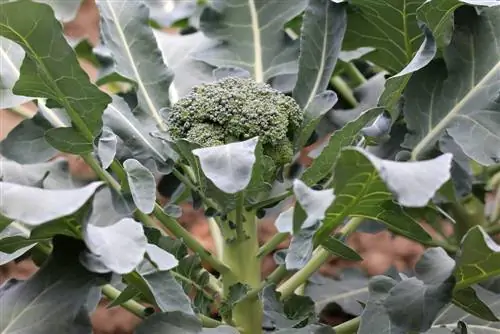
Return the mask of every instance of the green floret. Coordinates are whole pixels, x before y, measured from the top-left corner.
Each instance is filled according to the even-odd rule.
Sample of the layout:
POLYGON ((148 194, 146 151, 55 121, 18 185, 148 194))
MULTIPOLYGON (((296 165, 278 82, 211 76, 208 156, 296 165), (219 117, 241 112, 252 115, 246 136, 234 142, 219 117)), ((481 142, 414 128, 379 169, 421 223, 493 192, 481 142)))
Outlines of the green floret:
POLYGON ((204 147, 208 147, 236 141, 240 141, 259 136, 264 146, 264 153, 272 158, 278 166, 291 160, 293 153, 292 141, 294 134, 299 128, 303 119, 303 112, 293 98, 289 97, 268 85, 244 78, 226 78, 214 83, 203 84, 195 87, 190 94, 181 99, 173 106, 168 118, 170 135, 175 139, 184 138, 197 143, 204 147))

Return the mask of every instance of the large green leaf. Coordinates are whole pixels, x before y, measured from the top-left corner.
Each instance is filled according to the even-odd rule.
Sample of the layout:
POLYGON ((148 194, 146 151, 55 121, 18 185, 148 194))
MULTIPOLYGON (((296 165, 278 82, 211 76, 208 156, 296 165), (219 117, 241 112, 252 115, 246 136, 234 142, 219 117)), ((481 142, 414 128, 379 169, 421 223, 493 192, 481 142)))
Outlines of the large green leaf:
POLYGON ((404 114, 411 133, 404 145, 413 149, 413 158, 419 158, 432 149, 446 131, 461 147, 465 154, 482 164, 488 165, 497 162, 500 157, 498 149, 500 142, 497 129, 500 125, 500 105, 496 101, 500 87, 500 13, 500 7, 485 9, 478 15, 473 8, 463 7, 456 11, 455 20, 455 31, 451 43, 444 51, 444 61, 436 61, 414 75, 408 85, 405 95, 404 114))
POLYGON ((0 108, 6 108, 15 107, 31 100, 32 98, 25 96, 17 95, 12 92, 12 89, 19 78, 20 72, 20 67, 25 54, 22 48, 15 43, 3 37, 0 37, 0 63, 2 64, 1 68, 0 85, 0 108))
MULTIPOLYGON (((346 17, 345 6, 341 4, 337 4, 329 0, 311 0, 304 14, 301 32, 301 48, 299 60, 298 80, 293 91, 293 97, 298 103, 308 116, 316 111, 309 109, 317 95, 323 93, 327 87, 335 66, 340 50, 346 27, 346 17)), ((332 104, 327 110, 334 106, 332 104)))
POLYGON ((105 282, 98 277, 100 276, 86 270, 79 262, 78 257, 84 247, 80 241, 67 237, 59 236, 54 239, 54 251, 43 267, 28 280, 21 282, 9 281, 6 287, 0 291, 0 331, 5 334, 64 333, 73 333, 82 334, 91 332, 90 321, 87 314, 80 313, 92 288, 105 282))
POLYGON ((454 27, 454 11, 464 4, 468 4, 480 6, 499 6, 500 2, 493 0, 442 0, 440 1, 426 1, 417 11, 417 19, 423 21, 431 29, 439 47, 444 47, 450 43, 454 27))
POLYGON ((436 192, 450 177, 451 154, 446 154, 432 160, 427 160, 423 166, 417 162, 398 162, 380 159, 369 153, 357 148, 346 148, 342 152, 336 165, 333 187, 335 191, 336 198, 333 204, 329 209, 325 220, 317 235, 318 240, 323 240, 336 226, 340 225, 347 216, 360 216, 376 220, 385 223, 393 230, 410 238, 422 241, 429 240, 429 236, 417 222, 400 206, 393 202, 394 197, 402 205, 412 207, 421 207, 426 205, 436 192), (400 219, 404 215, 408 219, 400 219))
POLYGON ((74 213, 86 203, 103 184, 102 182, 93 182, 84 187, 72 189, 56 190, 43 189, 4 182, 0 182, 0 213, 6 217, 23 222, 29 225, 39 225, 74 213), (29 203, 29 210, 26 209, 26 203, 29 203))
POLYGON ((107 0, 99 0, 97 3, 101 17, 101 37, 106 48, 108 48, 113 58, 116 73, 135 82, 138 96, 138 106, 152 117, 162 130, 167 129, 160 114, 159 109, 170 106, 169 95, 169 88, 173 78, 173 74, 166 66, 152 30, 148 23, 149 17, 149 9, 144 3, 132 0, 117 1, 107 0))
POLYGON ((347 31, 344 40, 343 49, 348 50, 357 49, 361 47, 374 47, 375 51, 369 53, 363 57, 387 70, 392 74, 397 73, 407 65, 413 58, 422 41, 422 32, 417 24, 416 13, 418 7, 425 1, 423 0, 349 0, 347 31))
POLYGON ((80 131, 84 126, 88 128, 92 136, 96 136, 102 128, 102 113, 107 105, 111 100, 109 96, 90 83, 88 75, 80 67, 75 54, 64 37, 61 24, 54 17, 53 11, 48 5, 25 1, 4 3, 0 5, 0 35, 12 40, 20 45, 26 53, 20 72, 20 78, 12 89, 15 94, 48 98, 52 105, 64 107, 75 123, 85 123, 78 126, 80 131))
POLYGON ((202 14, 200 20, 200 27, 207 37, 218 39, 220 42, 217 46, 200 51, 195 54, 195 58, 206 62, 214 66, 232 66, 242 68, 250 72, 255 80, 259 82, 266 82, 274 77, 284 74, 293 74, 297 72, 297 63, 298 43, 286 35, 283 30, 284 24, 305 10, 307 0, 214 0, 210 2, 211 7, 207 7, 202 14))

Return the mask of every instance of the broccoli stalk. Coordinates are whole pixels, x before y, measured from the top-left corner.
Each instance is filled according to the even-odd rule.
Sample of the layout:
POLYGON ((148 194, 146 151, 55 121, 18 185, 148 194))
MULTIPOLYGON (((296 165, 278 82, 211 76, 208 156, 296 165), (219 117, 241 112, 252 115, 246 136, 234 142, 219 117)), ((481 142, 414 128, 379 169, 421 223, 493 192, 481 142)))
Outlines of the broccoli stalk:
MULTIPOLYGON (((258 136, 261 142, 264 154, 268 157, 265 161, 267 174, 265 178, 266 183, 272 181, 276 170, 290 162, 294 153, 293 139, 303 120, 303 112, 293 99, 263 83, 258 83, 251 79, 239 78, 226 78, 214 83, 203 84, 194 88, 191 93, 174 104, 167 117, 171 139, 186 139, 205 147, 216 146, 249 139, 258 136)), ((238 282, 256 290, 261 283, 260 270, 260 258, 256 257, 259 246, 257 232, 256 212, 246 210, 244 206, 244 194, 239 194, 236 209, 227 213, 228 219, 233 222, 237 238, 223 238, 222 260, 231 270, 231 274, 224 274, 222 278, 223 290, 223 298, 231 300, 231 290, 238 282)), ((243 334, 262 334, 262 306, 257 294, 239 303, 232 308, 231 315, 222 315, 225 321, 238 327, 243 334)), ((219 225, 223 226, 224 222, 216 218, 219 225)))
POLYGON ((213 83, 203 84, 195 87, 190 94, 179 100, 172 108, 167 119, 170 134, 173 139, 186 139, 205 147, 215 146, 259 136, 264 148, 264 154, 272 158, 277 168, 291 161, 293 154, 293 137, 303 121, 303 113, 299 106, 294 99, 263 83, 258 83, 251 79, 230 77, 213 83))

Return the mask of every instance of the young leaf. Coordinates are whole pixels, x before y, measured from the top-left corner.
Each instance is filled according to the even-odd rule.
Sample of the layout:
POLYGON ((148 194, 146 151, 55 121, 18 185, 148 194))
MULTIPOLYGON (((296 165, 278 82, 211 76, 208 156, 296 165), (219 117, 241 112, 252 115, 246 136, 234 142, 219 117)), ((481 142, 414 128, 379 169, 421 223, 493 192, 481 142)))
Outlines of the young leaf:
POLYGON ((2 75, 0 81, 0 109, 15 107, 27 102, 31 100, 31 97, 13 94, 12 89, 19 78, 21 64, 25 54, 22 48, 15 43, 3 37, 0 37, 0 62, 2 65, 2 75))
POLYGON ((137 160, 133 159, 129 159, 124 162, 123 167, 127 174, 128 181, 133 199, 139 210, 149 215, 153 210, 156 202, 156 182, 153 174, 137 160))
POLYGON ((375 108, 367 111, 354 120, 350 122, 341 129, 334 132, 331 136, 327 144, 318 157, 314 160, 312 164, 304 173, 301 177, 302 181, 310 187, 322 179, 334 170, 336 162, 340 153, 343 148, 351 145, 361 130, 363 128, 384 110, 380 108, 375 108))
POLYGON ((103 131, 99 139, 97 150, 98 156, 101 161, 103 168, 107 169, 111 164, 116 156, 117 148, 117 143, 118 139, 111 129, 105 126, 104 125, 103 131))
POLYGON ((26 1, 18 1, 0 4, 0 35, 12 40, 20 45, 26 53, 20 72, 20 77, 13 89, 14 94, 48 98, 59 106, 64 107, 74 122, 84 123, 79 127, 86 127, 94 138, 102 128, 102 113, 111 100, 109 96, 90 83, 88 76, 80 67, 75 54, 64 37, 61 24, 54 17, 53 12, 49 5, 26 1))
POLYGON ((201 168, 208 179, 212 181, 216 187, 228 194, 233 194, 243 190, 249 185, 252 175, 252 168, 256 161, 255 150, 258 143, 258 136, 248 140, 219 146, 204 148, 197 148, 191 152, 200 159, 201 168))
MULTIPOLYGON (((306 113, 305 117, 309 119, 316 110, 310 108, 317 95, 323 93, 327 87, 337 60, 346 28, 346 13, 344 5, 334 3, 329 0, 310 0, 304 14, 301 35, 301 42, 300 49, 298 79, 293 92, 293 96, 300 106, 306 113)), ((332 103, 329 108, 325 108, 325 112, 333 107, 332 103)), ((315 119, 321 115, 314 115, 315 119)))
POLYGON ((285 259, 286 269, 289 270, 298 270, 303 268, 311 259, 314 247, 314 242, 313 238, 315 231, 316 233, 317 228, 313 228, 305 228, 298 231, 294 234, 291 240, 285 259))
POLYGON ((103 184, 102 182, 93 182, 82 188, 58 190, 43 189, 4 182, 0 182, 0 213, 6 217, 19 221, 32 226, 39 225, 74 213, 86 203, 103 184), (26 210, 26 203, 29 203, 29 210, 26 210))
POLYGON ((500 258, 500 246, 485 232, 483 228, 479 226, 475 226, 468 231, 461 243, 461 251, 460 255, 457 259, 457 265, 454 274, 457 280, 455 289, 460 290, 478 282, 483 281, 500 274, 497 264, 500 258))
POLYGON ((148 243, 146 247, 146 252, 148 257, 160 271, 166 271, 175 268, 179 262, 173 255, 159 247, 154 244, 148 243))
POLYGON ((309 228, 313 226, 318 222, 323 220, 327 210, 335 199, 333 189, 318 190, 314 190, 308 187, 300 180, 295 180, 293 183, 293 190, 298 202, 307 215, 306 219, 296 222, 294 221, 293 231, 296 232, 301 229, 305 228, 309 228))
POLYGON ((332 254, 347 260, 354 261, 359 261, 364 260, 358 253, 341 241, 333 237, 329 237, 321 243, 321 246, 328 250, 332 254))
POLYGON ((0 331, 5 334, 24 333, 56 333, 60 332, 69 333, 88 333, 91 329, 87 313, 82 324, 79 312, 84 305, 88 295, 93 287, 103 283, 99 275, 89 272, 78 262, 78 256, 84 247, 82 241, 58 235, 53 241, 54 249, 47 262, 28 280, 14 284, 0 291, 0 307, 2 311, 0 315, 0 331))
POLYGON ((202 331, 202 327, 201 323, 196 316, 187 314, 179 311, 172 312, 158 313, 151 316, 144 320, 136 329, 136 334, 166 333, 198 334, 202 331))
POLYGON ((249 286, 238 283, 229 287, 229 292, 227 296, 224 300, 219 310, 222 317, 227 318, 232 318, 232 310, 235 306, 237 304, 243 299, 249 290, 249 286))
MULTIPOLYGON (((120 274, 125 274, 130 272, 136 268, 142 260, 146 251, 147 241, 141 224, 130 218, 124 218, 115 223, 105 226, 98 226, 90 224, 85 225, 83 236, 90 253, 86 254, 88 259, 92 260, 96 260, 111 271, 120 274)), ((88 270, 95 270, 91 266, 88 270)))
POLYGON ((172 72, 168 69, 163 61, 161 52, 158 48, 155 37, 148 23, 149 17, 149 8, 143 3, 131 0, 118 1, 106 0, 98 0, 97 3, 101 17, 101 37, 105 46, 109 49, 113 57, 116 73, 135 82, 137 86, 138 104, 139 108, 150 115, 162 130, 167 130, 159 111, 162 108, 170 106, 168 90, 173 78, 172 72))
MULTIPOLYGON (((22 164, 29 164, 41 162, 45 162, 56 155, 57 150, 48 144, 44 136, 46 131, 52 127, 50 123, 41 115, 37 112, 32 118, 24 120, 13 129, 7 135, 0 143, 0 153, 6 158, 22 164)), ((0 101, 3 99, 0 96, 0 101)))
POLYGON ((314 304, 309 297, 293 295, 282 302, 280 300, 280 294, 275 291, 275 285, 269 285, 264 288, 261 295, 263 305, 264 319, 264 327, 271 329, 292 328, 302 323, 311 317, 314 313, 314 304))
POLYGON ((233 66, 242 68, 250 72, 257 82, 265 82, 281 74, 292 74, 297 72, 297 66, 296 59, 299 46, 286 35, 282 31, 284 24, 302 12, 306 5, 307 0, 292 0, 285 2, 278 0, 271 0, 264 2, 253 0, 248 1, 238 0, 217 0, 209 2, 211 7, 207 6, 201 16, 200 21, 200 28, 206 36, 221 41, 217 46, 196 52, 193 57, 214 66, 233 66), (268 15, 271 13, 279 13, 279 15, 268 15))
POLYGON ((419 158, 429 151, 443 135, 445 131, 457 142, 468 156, 480 163, 486 165, 496 163, 500 157, 497 148, 500 142, 497 136, 491 135, 500 124, 498 103, 494 103, 500 89, 500 43, 490 43, 497 40, 500 33, 500 26, 496 24, 500 19, 500 8, 492 8, 482 11, 479 16, 473 9, 464 7, 457 11, 455 20, 456 30, 450 45, 444 51, 445 64, 441 61, 436 61, 414 75, 410 81, 405 96, 405 117, 412 134, 405 142, 405 146, 413 148, 412 157, 419 158), (478 142, 478 138, 485 138, 478 142))

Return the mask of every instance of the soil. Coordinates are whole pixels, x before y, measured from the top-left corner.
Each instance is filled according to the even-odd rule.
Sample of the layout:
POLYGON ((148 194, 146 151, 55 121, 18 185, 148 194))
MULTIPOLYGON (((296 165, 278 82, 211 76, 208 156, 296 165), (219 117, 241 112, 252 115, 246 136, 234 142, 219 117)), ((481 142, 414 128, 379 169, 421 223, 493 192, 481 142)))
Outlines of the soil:
MULTIPOLYGON (((327 276, 335 276, 343 268, 355 266, 361 268, 370 276, 384 273, 392 265, 401 270, 411 269, 424 250, 422 246, 405 238, 398 236, 394 237, 389 232, 385 231, 374 234, 357 232, 350 236, 347 242, 351 247, 358 251, 364 260, 358 263, 354 263, 337 258, 333 258, 321 268, 320 272, 327 276)), ((95 334, 132 334, 134 328, 141 321, 137 317, 118 307, 106 308, 107 300, 103 299, 97 309, 92 316, 92 322, 95 334)), ((65 25, 66 34, 75 38, 85 36, 94 44, 99 41, 99 34, 98 26, 99 22, 98 14, 94 0, 85 0, 75 20, 65 25)), ((214 248, 207 223, 201 211, 195 210, 186 203, 183 207, 183 215, 180 219, 181 223, 208 249, 214 253, 214 248)), ((31 260, 27 259, 17 263, 13 262, 0 267, 0 284, 10 278, 27 279, 38 269, 31 260)), ((23 119, 7 110, 0 110, 0 138, 2 138, 23 119)), ((78 157, 67 156, 70 162, 71 172, 76 176, 87 179, 91 179, 95 177, 91 169, 87 166, 78 157)), ((260 222, 260 243, 264 243, 276 233, 272 217, 260 222)), ((270 273, 276 266, 271 254, 266 257, 262 264, 262 273, 263 277, 270 273)), ((339 311, 323 321, 333 325, 347 320, 351 317, 339 311)), ((95 70, 88 64, 82 61, 82 65, 91 78, 95 78, 95 70)), ((277 249, 287 248, 288 241, 279 245, 277 249)), ((305 165, 309 162, 304 158, 305 165)), ((32 105, 26 105, 33 109, 32 105)))

